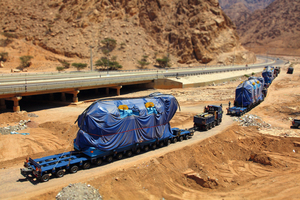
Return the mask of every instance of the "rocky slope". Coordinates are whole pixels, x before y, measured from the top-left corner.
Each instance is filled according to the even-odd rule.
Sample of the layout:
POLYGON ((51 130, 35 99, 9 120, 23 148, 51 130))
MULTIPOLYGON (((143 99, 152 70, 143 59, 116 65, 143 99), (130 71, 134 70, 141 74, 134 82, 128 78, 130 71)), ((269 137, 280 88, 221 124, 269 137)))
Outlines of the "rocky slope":
POLYGON ((236 25, 239 28, 240 24, 244 23, 246 19, 250 16, 250 14, 256 10, 264 9, 266 7, 275 0, 219 0, 220 4, 220 5, 223 10, 230 18, 236 25))
MULTIPOLYGON (((254 54, 249 53, 241 46, 234 26, 230 19, 224 14, 219 5, 218 0, 183 0, 179 1, 163 0, 115 0, 93 0, 89 1, 81 0, 50 0, 40 1, 2 0, 0 4, 3 9, 0 12, 0 22, 1 32, 8 33, 14 38, 12 43, 5 44, 6 39, 2 36, 0 50, 10 51, 18 56, 36 52, 34 57, 40 57, 40 62, 33 61, 33 65, 44 65, 45 61, 50 62, 56 62, 60 60, 72 61, 77 58, 89 64, 90 51, 93 46, 94 61, 104 56, 101 51, 101 41, 105 38, 114 38, 119 46, 111 53, 111 56, 118 56, 118 61, 126 68, 134 68, 143 55, 148 55, 149 61, 154 65, 156 56, 164 56, 169 52, 174 66, 193 63, 230 64, 234 58, 236 63, 254 62, 254 54)), ((11 67, 16 66, 17 59, 10 57, 11 67)))
POLYGON ((291 54, 297 54, 300 48, 299 33, 300 35, 300 23, 299 19, 300 15, 300 2, 292 0, 276 0, 265 9, 263 10, 254 12, 244 23, 239 26, 238 31, 240 35, 243 44, 257 52, 267 51, 270 54, 280 53, 291 54))

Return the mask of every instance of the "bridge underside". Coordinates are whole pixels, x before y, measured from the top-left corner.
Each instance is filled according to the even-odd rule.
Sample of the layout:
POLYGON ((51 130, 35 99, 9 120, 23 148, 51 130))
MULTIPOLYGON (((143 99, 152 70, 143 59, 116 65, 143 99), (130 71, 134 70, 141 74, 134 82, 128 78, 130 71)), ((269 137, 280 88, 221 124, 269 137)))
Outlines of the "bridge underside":
POLYGON ((30 96, 39 95, 49 94, 49 101, 53 101, 55 93, 61 93, 61 101, 66 101, 66 94, 73 94, 72 102, 78 102, 78 94, 83 90, 88 90, 95 89, 96 93, 98 92, 98 89, 105 88, 105 95, 109 95, 111 89, 116 90, 116 95, 121 95, 121 90, 123 86, 140 85, 140 88, 145 89, 165 89, 178 88, 182 88, 182 84, 166 79, 156 79, 154 80, 150 80, 131 82, 121 84, 123 85, 117 84, 97 85, 91 86, 87 86, 74 88, 52 89, 30 92, 32 91, 26 91, 18 93, 4 94, 0 95, 0 110, 6 109, 6 105, 5 101, 13 101, 13 112, 17 112, 21 110, 19 103, 20 100, 22 100, 22 97, 30 96))

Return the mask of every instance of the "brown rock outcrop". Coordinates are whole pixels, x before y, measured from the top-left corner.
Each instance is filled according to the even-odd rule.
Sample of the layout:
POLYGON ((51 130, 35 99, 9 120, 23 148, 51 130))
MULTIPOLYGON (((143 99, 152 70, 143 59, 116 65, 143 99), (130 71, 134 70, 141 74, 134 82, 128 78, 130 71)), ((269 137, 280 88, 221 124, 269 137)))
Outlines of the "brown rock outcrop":
MULTIPOLYGON (((42 47, 47 50, 64 56, 86 58, 90 57, 90 47, 93 46, 96 57, 101 57, 101 41, 105 38, 115 38, 118 44, 126 43, 126 48, 113 53, 122 58, 121 65, 132 65, 145 54, 151 55, 157 52, 170 53, 174 62, 185 63, 220 63, 218 58, 223 55, 233 54, 237 57, 241 51, 249 55, 245 62, 253 62, 254 55, 244 50, 241 46, 234 25, 221 9, 217 0, 184 0, 178 1, 164 0, 105 0, 99 1, 71 0, 67 1, 59 0, 46 0, 37 4, 36 1, 2 0, 0 6, 5 9, 0 10, 0 26, 3 32, 8 32, 42 47)), ((222 63, 229 64, 223 59, 222 63)))

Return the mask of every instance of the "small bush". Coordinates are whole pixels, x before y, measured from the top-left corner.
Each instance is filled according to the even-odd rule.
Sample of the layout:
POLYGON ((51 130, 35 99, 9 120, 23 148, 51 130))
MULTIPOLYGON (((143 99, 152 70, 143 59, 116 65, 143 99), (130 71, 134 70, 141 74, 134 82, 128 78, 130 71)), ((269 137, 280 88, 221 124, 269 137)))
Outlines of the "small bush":
POLYGON ((8 32, 4 32, 1 34, 7 38, 16 38, 18 37, 14 34, 8 32))
POLYGON ((23 70, 25 68, 29 67, 31 65, 31 61, 30 61, 33 57, 28 55, 27 56, 23 56, 19 58, 21 63, 20 64, 18 68, 19 69, 23 70))
POLYGON ((87 67, 87 64, 83 63, 72 63, 72 67, 73 65, 79 72, 82 68, 83 69, 87 67))
POLYGON ((251 77, 250 76, 246 74, 244 76, 247 78, 251 77))
POLYGON ((147 55, 143 55, 143 58, 140 60, 138 60, 138 64, 141 65, 138 67, 143 69, 147 67, 145 66, 151 64, 148 62, 147 61, 148 56, 147 55))
POLYGON ((56 66, 56 70, 59 72, 66 70, 64 69, 66 68, 62 66, 58 66, 57 68, 56 66))
POLYGON ((169 57, 165 56, 161 59, 156 59, 156 60, 159 64, 160 66, 164 68, 169 67, 171 67, 170 62, 169 64, 170 60, 169 57))
POLYGON ((66 70, 67 69, 70 67, 70 63, 66 61, 59 61, 63 66, 66 70))

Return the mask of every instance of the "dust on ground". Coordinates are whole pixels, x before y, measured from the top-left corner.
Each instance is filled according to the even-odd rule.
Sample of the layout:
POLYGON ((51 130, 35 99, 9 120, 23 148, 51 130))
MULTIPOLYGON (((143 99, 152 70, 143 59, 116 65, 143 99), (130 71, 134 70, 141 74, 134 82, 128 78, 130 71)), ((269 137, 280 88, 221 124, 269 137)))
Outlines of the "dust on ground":
MULTIPOLYGON (((300 100, 299 102, 300 65, 295 65, 294 75, 286 74, 287 66, 283 67, 281 72, 269 88, 268 95, 264 102, 248 113, 258 116, 272 127, 240 126, 237 121, 232 126, 216 136, 209 138, 198 144, 187 146, 182 149, 171 152, 159 157, 140 162, 138 165, 126 167, 103 176, 86 179, 87 183, 98 189, 104 199, 218 199, 226 198, 237 199, 243 198, 250 199, 263 199, 267 198, 280 199, 299 199, 300 194, 298 190, 300 148, 299 130, 290 128, 292 118, 299 117, 300 100)), ((9 167, 20 166, 26 156, 38 157, 71 150, 77 127, 74 123, 78 116, 90 103, 86 102, 76 106, 72 105, 66 107, 33 112, 39 116, 31 119, 36 125, 29 128, 30 135, 0 135, 0 163, 2 167, 9 167)), ((202 112, 193 109, 193 105, 219 104, 223 103, 224 109, 229 101, 233 101, 234 91, 240 80, 219 85, 195 88, 164 90, 154 90, 173 94, 185 111, 176 113, 171 122, 172 127, 184 124, 192 125, 192 118, 195 113, 202 112)), ((28 118, 23 114, 7 113, 0 116, 3 122, 11 123, 28 118)), ((35 199, 45 199, 54 198, 60 190, 55 189, 42 195, 37 195, 35 199)), ((133 97, 146 95, 155 91, 150 90, 124 95, 133 97)))

